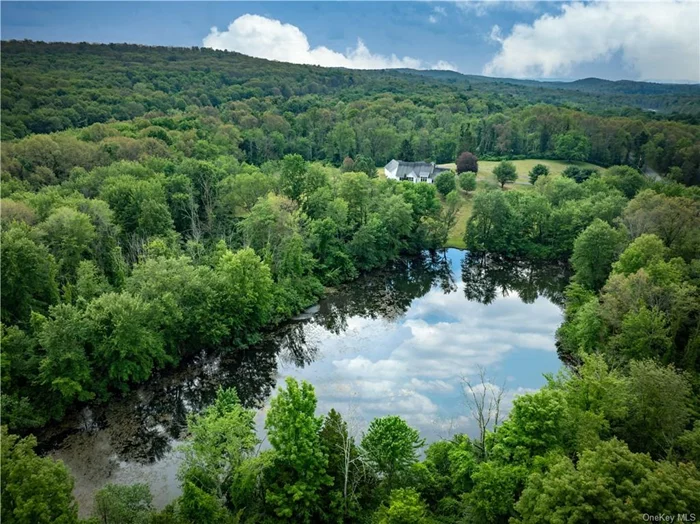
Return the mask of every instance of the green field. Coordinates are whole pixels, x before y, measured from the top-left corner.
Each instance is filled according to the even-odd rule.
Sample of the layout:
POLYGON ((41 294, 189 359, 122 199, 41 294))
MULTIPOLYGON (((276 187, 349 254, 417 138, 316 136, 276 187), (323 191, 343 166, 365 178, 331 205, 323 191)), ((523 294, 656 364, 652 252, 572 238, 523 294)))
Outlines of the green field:
MULTIPOLYGON (((511 161, 516 167, 518 179, 515 184, 524 188, 531 187, 528 175, 530 170, 537 164, 543 164, 547 166, 552 174, 559 175, 564 171, 567 166, 572 165, 597 169, 602 169, 592 164, 584 162, 575 162, 569 163, 558 160, 525 159, 511 161)), ((450 233, 445 247, 465 249, 463 238, 467 221, 472 213, 473 193, 469 194, 460 191, 462 198, 462 205, 459 211, 457 221, 450 233)), ((497 161, 479 161, 479 171, 477 175, 478 189, 497 183, 492 170, 501 162, 497 161)), ((438 166, 456 170, 456 163, 445 163, 438 166)), ((384 168, 380 167, 376 169, 378 176, 384 177, 384 168)))
POLYGON ((457 220, 448 237, 445 247, 453 248, 465 249, 464 237, 465 229, 467 221, 471 215, 473 202, 473 193, 467 194, 461 191, 462 203, 457 216, 457 220))
MULTIPOLYGON (((583 162, 577 162, 569 163, 562 161, 554 160, 525 159, 527 160, 517 160, 511 161, 516 167, 518 175, 518 184, 523 183, 529 183, 528 174, 534 165, 539 164, 543 164, 547 166, 552 174, 561 174, 568 165, 575 165, 581 167, 587 167, 596 169, 600 169, 599 167, 589 163, 583 162)), ((479 161, 478 165, 479 169, 477 177, 478 180, 495 181, 493 174, 493 169, 501 162, 495 161, 479 161)), ((455 163, 449 163, 447 164, 440 164, 440 167, 446 167, 454 170, 456 167, 455 163)))

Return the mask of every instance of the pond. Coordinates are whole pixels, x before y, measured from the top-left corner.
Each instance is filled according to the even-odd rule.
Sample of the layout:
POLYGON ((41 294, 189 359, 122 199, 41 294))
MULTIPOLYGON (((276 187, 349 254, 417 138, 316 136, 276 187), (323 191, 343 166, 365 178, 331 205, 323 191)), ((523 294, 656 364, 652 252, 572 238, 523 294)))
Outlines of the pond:
POLYGON ((219 386, 236 388, 245 405, 258 409, 258 433, 264 439, 264 419, 270 396, 287 375, 306 380, 315 385, 320 415, 335 407, 361 431, 372 418, 389 414, 401 415, 430 442, 464 431, 475 436, 476 428, 465 402, 462 379, 472 379, 482 367, 495 385, 505 386, 504 406, 506 413, 515 395, 538 389, 545 383, 544 373, 556 373, 561 366, 555 347, 555 332, 562 319, 563 290, 568 278, 563 268, 498 261, 452 249, 439 254, 399 260, 390 267, 368 275, 335 291, 313 308, 269 334, 259 347, 200 356, 183 363, 178 369, 163 372, 123 398, 75 414, 41 438, 44 449, 65 462, 74 476, 81 517, 91 514, 93 493, 107 482, 126 483, 144 482, 150 485, 156 506, 161 508, 180 494, 176 474, 180 458, 177 448, 185 428, 187 413, 197 412, 212 402, 219 386))

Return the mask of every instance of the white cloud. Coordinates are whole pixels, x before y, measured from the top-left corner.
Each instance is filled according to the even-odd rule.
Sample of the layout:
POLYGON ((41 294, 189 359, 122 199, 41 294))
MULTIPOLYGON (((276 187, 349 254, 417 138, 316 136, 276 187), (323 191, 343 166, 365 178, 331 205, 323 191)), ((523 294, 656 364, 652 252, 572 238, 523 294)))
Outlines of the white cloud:
POLYGON ((526 11, 533 11, 536 7, 537 2, 529 0, 455 0, 455 5, 460 9, 465 12, 479 16, 483 16, 487 14, 488 10, 492 8, 502 8, 506 7, 511 10, 526 11))
POLYGON ((387 55, 375 54, 370 51, 361 39, 358 39, 356 48, 347 48, 344 52, 335 51, 324 46, 312 47, 305 33, 294 25, 283 23, 278 20, 256 15, 246 14, 235 19, 223 32, 214 26, 203 40, 203 47, 239 52, 250 56, 291 63, 317 65, 327 67, 340 67, 356 69, 382 69, 399 68, 430 69, 435 68, 456 70, 455 66, 441 60, 433 66, 420 59, 407 56, 398 58, 395 54, 387 55))
POLYGON ((560 13, 543 15, 531 25, 517 23, 508 36, 502 36, 498 27, 492 28, 491 37, 501 45, 500 51, 484 68, 485 75, 524 77, 560 77, 568 75, 575 65, 610 59, 618 51, 624 63, 639 79, 700 82, 700 4, 696 2, 670 1, 666 2, 597 2, 564 4, 560 13))
POLYGON ((447 61, 441 60, 438 61, 438 62, 431 67, 431 69, 438 70, 443 70, 458 71, 458 67, 453 64, 447 61))
POLYGON ((433 9, 432 14, 428 16, 428 21, 433 24, 437 23, 441 18, 446 16, 446 11, 444 7, 439 6, 435 6, 433 9))

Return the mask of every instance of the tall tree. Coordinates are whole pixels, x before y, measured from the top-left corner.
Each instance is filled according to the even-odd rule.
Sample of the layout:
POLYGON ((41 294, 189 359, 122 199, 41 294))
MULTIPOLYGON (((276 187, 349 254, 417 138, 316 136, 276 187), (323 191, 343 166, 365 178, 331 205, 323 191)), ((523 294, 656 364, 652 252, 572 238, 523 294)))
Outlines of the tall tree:
POLYGON ((417 450, 424 446, 425 440, 420 438, 418 431, 412 428, 401 418, 397 416, 387 416, 373 419, 367 431, 362 440, 361 446, 365 453, 369 462, 383 477, 387 491, 391 491, 395 487, 396 477, 406 470, 417 461, 417 450))
POLYGON ((624 246, 625 238, 625 233, 612 227, 602 220, 596 219, 576 238, 571 262, 575 272, 575 281, 593 290, 598 290, 603 286, 611 270, 613 264, 618 257, 624 246))
POLYGON ((299 383, 289 376, 286 380, 286 388, 279 388, 277 395, 272 398, 265 424, 270 442, 275 452, 275 459, 268 489, 265 498, 277 517, 282 519, 308 523, 313 521, 323 510, 320 505, 321 487, 332 484, 332 478, 327 474, 328 458, 321 445, 320 432, 323 420, 315 415, 317 401, 313 387, 307 382, 299 383))

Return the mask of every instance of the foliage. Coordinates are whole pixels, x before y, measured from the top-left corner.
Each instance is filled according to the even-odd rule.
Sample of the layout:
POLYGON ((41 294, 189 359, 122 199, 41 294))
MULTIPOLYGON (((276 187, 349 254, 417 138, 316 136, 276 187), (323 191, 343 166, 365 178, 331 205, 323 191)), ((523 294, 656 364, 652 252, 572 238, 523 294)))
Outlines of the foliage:
POLYGON ((476 190, 476 173, 471 171, 465 171, 459 175, 459 184, 461 189, 468 192, 476 190))
POLYGON ((441 173, 436 177, 435 182, 434 182, 439 193, 445 196, 452 191, 456 190, 456 178, 454 172, 450 171, 445 172, 441 173))
POLYGON ((402 524, 425 523, 429 522, 427 509, 424 502, 420 498, 419 494, 413 490, 409 489, 398 489, 392 491, 390 497, 388 506, 381 507, 377 512, 377 522, 380 524, 402 524))
POLYGON ((191 439, 183 449, 184 459, 180 469, 180 477, 210 495, 223 504, 233 481, 234 476, 243 463, 251 454, 258 442, 255 432, 254 420, 255 412, 242 407, 235 390, 226 390, 219 388, 215 402, 201 413, 188 418, 188 431, 191 439))
POLYGON ((103 524, 137 524, 147 521, 152 511, 152 496, 146 484, 121 485, 113 484, 108 484, 95 494, 95 515, 103 524))
POLYGON ((542 176, 546 176, 549 175, 549 169, 546 165, 540 164, 536 164, 530 171, 528 175, 530 183, 534 185, 538 178, 542 176))
MULTIPOLYGON (((108 486, 97 495, 102 521, 209 522, 476 521, 625 521, 646 513, 691 512, 698 504, 698 422, 700 223, 698 189, 700 166, 697 86, 626 83, 537 84, 413 71, 354 71, 277 63, 209 49, 152 48, 128 45, 51 44, 27 42, 3 42, 1 303, 3 422, 22 434, 60 418, 81 402, 102 402, 188 356, 219 347, 235 351, 260 341, 264 331, 314 303, 323 291, 403 256, 443 246, 466 204, 474 204, 464 235, 470 252, 463 265, 464 293, 487 303, 502 290, 516 290, 524 300, 536 300, 540 260, 571 262, 576 276, 558 302, 566 305, 564 322, 557 333, 558 352, 572 366, 535 393, 518 396, 507 419, 475 444, 466 434, 432 444, 421 462, 416 451, 424 444, 417 432, 395 415, 373 420, 358 446, 349 423, 335 411, 319 418, 313 387, 290 380, 272 401, 266 423, 273 450, 258 453, 253 412, 243 407, 233 391, 220 390, 214 403, 189 419, 179 499, 160 514, 150 510, 150 494, 142 487, 108 486), (559 177, 538 163, 528 174, 533 187, 476 190, 477 157, 504 161, 494 170, 501 187, 518 179, 507 159, 530 158, 594 162, 600 171, 573 164, 559 177), (448 163, 456 156, 460 188, 475 195, 460 195, 453 173, 441 174, 437 184, 414 184, 377 178, 377 168, 392 158, 448 163)), ((71 478, 62 463, 35 455, 33 437, 21 439, 2 430, 2 519, 11 522, 77 522, 71 478)))
POLYGON ((506 183, 511 183, 517 181, 517 174, 516 169, 514 164, 510 162, 504 161, 494 168, 493 173, 497 180, 500 184, 502 189, 506 183))
POLYGON ((2 465, 1 485, 2 501, 1 509, 3 522, 21 524, 46 524, 53 523, 62 524, 77 523, 77 505, 73 497, 73 480, 64 464, 49 457, 40 457, 35 454, 36 439, 32 436, 21 439, 17 436, 8 434, 7 427, 2 425, 0 439, 2 451, 1 461, 2 465))
POLYGON ((575 240, 571 263, 575 273, 575 281, 593 290, 599 290, 605 282, 614 262, 622 251, 621 247, 624 242, 624 232, 618 231, 602 220, 596 218, 575 240))
POLYGON ((320 432, 323 420, 315 415, 316 399, 313 388, 307 381, 300 384, 290 376, 286 380, 286 389, 279 388, 277 395, 272 399, 265 424, 270 442, 275 452, 275 458, 269 486, 265 496, 266 501, 274 511, 275 515, 282 519, 303 522, 310 522, 322 511, 319 489, 323 486, 332 484, 333 480, 327 473, 328 465, 328 456, 321 447, 320 432))
POLYGON ((457 174, 460 174, 466 172, 478 173, 478 161, 476 157, 473 153, 467 152, 462 152, 459 156, 456 161, 456 170, 457 174))
POLYGON ((386 416, 372 421, 362 439, 361 445, 370 463, 382 477, 388 490, 393 489, 396 477, 406 470, 409 466, 417 461, 417 450, 423 446, 425 441, 419 437, 419 433, 398 416, 386 416))
POLYGON ((691 513, 698 502, 698 490, 700 486, 700 475, 693 465, 653 462, 648 455, 631 453, 624 443, 614 439, 599 445, 596 449, 584 451, 575 466, 569 457, 562 457, 543 472, 536 472, 531 475, 516 508, 521 517, 513 522, 591 522, 629 521, 639 518, 640 514, 656 515, 668 512, 691 513))

